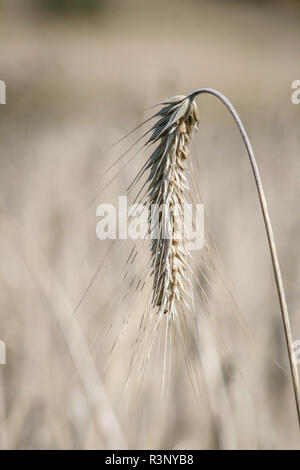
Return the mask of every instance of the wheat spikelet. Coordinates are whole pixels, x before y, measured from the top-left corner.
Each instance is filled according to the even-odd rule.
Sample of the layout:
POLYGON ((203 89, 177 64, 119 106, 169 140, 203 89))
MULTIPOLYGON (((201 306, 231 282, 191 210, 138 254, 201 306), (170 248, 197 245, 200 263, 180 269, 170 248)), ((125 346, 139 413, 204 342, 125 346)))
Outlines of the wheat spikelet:
POLYGON ((192 296, 189 291, 190 281, 190 268, 187 258, 188 254, 183 234, 184 226, 184 215, 185 193, 189 188, 187 179, 185 175, 185 167, 189 152, 189 144, 191 140, 193 130, 198 124, 198 113, 196 105, 191 99, 185 96, 175 96, 159 104, 164 107, 154 115, 158 120, 151 129, 152 133, 145 145, 158 144, 149 159, 144 171, 150 168, 150 173, 146 183, 147 191, 146 202, 149 212, 149 227, 148 234, 151 239, 151 274, 153 278, 152 301, 153 307, 158 309, 158 314, 166 314, 173 319, 177 316, 178 305, 187 304, 188 298, 192 296))

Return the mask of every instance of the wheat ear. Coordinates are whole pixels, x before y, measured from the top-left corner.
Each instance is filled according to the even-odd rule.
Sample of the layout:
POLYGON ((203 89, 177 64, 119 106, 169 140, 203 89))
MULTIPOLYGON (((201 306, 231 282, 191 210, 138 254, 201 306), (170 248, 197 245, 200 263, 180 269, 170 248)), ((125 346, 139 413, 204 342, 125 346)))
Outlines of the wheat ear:
POLYGON ((165 314, 174 320, 178 319, 178 309, 184 304, 189 307, 189 301, 192 296, 190 289, 191 283, 191 269, 187 260, 188 254, 184 239, 185 193, 189 188, 185 172, 186 161, 189 154, 189 144, 191 140, 193 131, 198 125, 198 111, 195 102, 185 96, 180 95, 168 99, 158 104, 163 108, 149 119, 157 118, 157 121, 150 130, 151 135, 145 145, 150 146, 157 144, 155 149, 133 183, 136 184, 147 170, 151 170, 147 180, 143 185, 146 189, 145 204, 148 210, 148 236, 151 240, 151 268, 150 272, 153 277, 152 298, 152 306, 158 310, 159 316, 165 314))
POLYGON ((196 104, 184 96, 176 96, 160 104, 167 105, 159 112, 160 118, 152 129, 152 134, 148 143, 160 142, 151 157, 151 169, 148 181, 148 193, 147 202, 149 209, 149 235, 151 239, 151 255, 152 263, 151 272, 154 278, 152 303, 154 307, 158 307, 159 313, 167 314, 174 319, 178 312, 178 306, 184 303, 188 303, 188 298, 192 295, 188 291, 190 270, 187 260, 187 252, 183 235, 185 204, 185 192, 188 188, 188 182, 184 174, 186 161, 189 154, 188 145, 191 140, 193 130, 198 124, 198 114, 196 104))
POLYGON ((298 420, 300 425, 300 389, 298 369, 293 360, 293 339, 286 300, 271 222, 261 179, 256 161, 248 136, 236 110, 228 99, 218 91, 210 88, 202 88, 196 90, 187 96, 175 96, 158 104, 164 108, 152 117, 159 117, 158 121, 152 128, 152 135, 146 144, 150 144, 160 141, 158 146, 149 159, 146 168, 150 168, 150 175, 148 179, 148 205, 156 204, 159 208, 164 204, 168 210, 163 211, 158 221, 160 237, 152 241, 152 273, 154 277, 153 284, 153 305, 158 308, 160 313, 165 313, 173 318, 177 313, 177 306, 182 303, 184 296, 187 292, 186 282, 189 269, 186 259, 187 253, 183 241, 179 242, 174 235, 177 228, 177 224, 182 222, 182 205, 184 201, 184 191, 187 187, 187 183, 184 173, 184 164, 188 154, 188 145, 192 136, 192 129, 198 125, 198 114, 196 105, 194 101, 199 94, 207 93, 216 96, 228 109, 232 115, 238 127, 247 150, 256 184, 267 235, 273 267, 284 329, 296 403, 298 420), (164 226, 168 227, 171 239, 167 240, 161 236, 164 226), (173 217, 171 208, 175 203, 179 209, 179 215, 173 217))

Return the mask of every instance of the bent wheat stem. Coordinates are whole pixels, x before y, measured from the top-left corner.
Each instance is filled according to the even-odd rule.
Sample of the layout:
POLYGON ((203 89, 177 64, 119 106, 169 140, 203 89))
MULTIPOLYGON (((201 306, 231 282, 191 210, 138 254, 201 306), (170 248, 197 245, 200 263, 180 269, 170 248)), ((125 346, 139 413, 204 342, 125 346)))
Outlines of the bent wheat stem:
POLYGON ((300 389, 299 376, 297 366, 293 360, 293 340, 287 305, 277 253, 274 236, 269 213, 260 175, 252 147, 244 127, 237 112, 229 100, 223 94, 216 90, 209 88, 200 88, 191 93, 187 98, 193 100, 199 95, 205 93, 211 94, 217 97, 228 109, 232 115, 238 127, 247 150, 256 184, 264 221, 270 250, 276 284, 279 300, 287 347, 296 404, 299 426, 300 428, 300 389))

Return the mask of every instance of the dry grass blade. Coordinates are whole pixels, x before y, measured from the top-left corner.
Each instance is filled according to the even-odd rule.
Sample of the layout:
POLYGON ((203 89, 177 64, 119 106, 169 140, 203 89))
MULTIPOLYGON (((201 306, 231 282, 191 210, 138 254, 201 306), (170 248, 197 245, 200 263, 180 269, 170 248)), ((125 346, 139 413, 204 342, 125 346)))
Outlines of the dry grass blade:
POLYGON ((75 318, 72 318, 72 306, 63 288, 57 280, 55 276, 41 252, 36 245, 32 244, 29 234, 19 226, 15 219, 8 216, 2 218, 1 229, 7 240, 14 242, 14 247, 19 246, 17 234, 22 233, 22 241, 25 246, 24 253, 20 251, 20 258, 24 257, 24 261, 38 288, 43 294, 48 301, 52 312, 56 319, 84 388, 88 404, 95 417, 95 421, 99 427, 109 449, 126 449, 128 446, 119 421, 90 352, 87 344, 79 326, 75 318), (47 273, 47 277, 41 277, 37 275, 41 272, 47 273), (26 253, 31 253, 30 258, 26 253), (54 304, 52 299, 56 299, 54 304))

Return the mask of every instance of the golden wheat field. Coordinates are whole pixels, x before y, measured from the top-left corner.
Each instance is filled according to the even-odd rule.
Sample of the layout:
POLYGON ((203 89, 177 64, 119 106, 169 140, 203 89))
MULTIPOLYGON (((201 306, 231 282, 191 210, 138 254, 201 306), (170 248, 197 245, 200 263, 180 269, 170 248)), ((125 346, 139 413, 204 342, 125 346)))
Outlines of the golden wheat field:
POLYGON ((249 135, 261 173, 274 229, 294 340, 300 340, 300 228, 299 211, 300 189, 300 104, 292 103, 292 82, 299 79, 300 1, 229 1, 182 0, 141 2, 137 0, 88 1, 82 9, 80 3, 25 0, 0 1, 0 79, 6 82, 6 104, 0 104, 0 340, 6 344, 6 364, 0 365, 0 449, 300 449, 299 429, 280 310, 263 221, 247 154, 231 117, 220 102, 206 95, 197 98, 200 126, 190 146, 194 181, 205 210, 205 249, 192 256, 197 280, 194 285, 195 305, 187 317, 183 349, 176 344, 166 352, 153 333, 149 293, 151 278, 147 280, 149 289, 138 291, 150 250, 148 243, 139 242, 126 265, 132 246, 128 240, 119 240, 113 245, 96 237, 98 203, 116 203, 146 161, 143 152, 132 159, 133 151, 104 173, 144 132, 140 129, 113 147, 111 146, 151 114, 145 109, 173 95, 185 95, 200 87, 216 88, 226 95, 237 109, 249 135))

